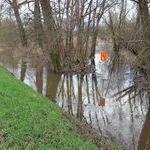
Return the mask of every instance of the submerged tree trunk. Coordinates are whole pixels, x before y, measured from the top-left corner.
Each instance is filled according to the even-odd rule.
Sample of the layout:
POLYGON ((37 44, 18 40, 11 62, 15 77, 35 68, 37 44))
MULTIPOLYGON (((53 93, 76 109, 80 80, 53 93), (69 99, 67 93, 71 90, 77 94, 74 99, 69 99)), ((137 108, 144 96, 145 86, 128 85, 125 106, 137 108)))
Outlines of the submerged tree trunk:
POLYGON ((20 76, 20 80, 23 81, 24 81, 26 76, 27 66, 26 62, 22 59, 21 69, 20 76))
POLYGON ((56 101, 57 91, 59 83, 61 79, 61 76, 58 74, 54 74, 56 73, 50 72, 48 69, 47 72, 47 79, 46 92, 46 96, 49 98, 51 99, 49 100, 56 101))
POLYGON ((81 121, 82 121, 83 115, 83 105, 82 107, 83 103, 82 99, 83 101, 82 96, 82 88, 84 76, 82 74, 80 77, 79 75, 78 82, 78 100, 77 113, 77 118, 81 121))
MULTIPOLYGON (((17 4, 17 0, 13 0, 11 3, 11 0, 8 0, 9 4, 12 6, 15 16, 19 32, 21 43, 23 47, 27 47, 27 38, 26 36, 24 27, 20 16, 18 2, 17 4)), ((22 58, 21 70, 20 79, 22 81, 26 80, 25 79, 26 72, 27 68, 27 65, 26 61, 22 60, 24 59, 22 58)))
POLYGON ((43 67, 41 67, 38 69, 37 67, 36 72, 36 83, 37 91, 40 93, 44 92, 43 91, 43 67))

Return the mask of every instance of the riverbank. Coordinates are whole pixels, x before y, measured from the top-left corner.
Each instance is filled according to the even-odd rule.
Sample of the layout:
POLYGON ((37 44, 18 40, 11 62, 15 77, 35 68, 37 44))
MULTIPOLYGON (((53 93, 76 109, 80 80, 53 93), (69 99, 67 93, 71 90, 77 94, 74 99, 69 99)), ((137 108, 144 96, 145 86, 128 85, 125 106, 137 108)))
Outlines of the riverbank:
POLYGON ((121 148, 117 147, 107 140, 100 137, 93 131, 88 127, 84 128, 78 121, 62 111, 58 106, 50 101, 46 98, 35 92, 34 90, 18 80, 4 69, 4 68, 0 66, 0 108, 1 106, 0 113, 0 149, 7 150, 9 149, 14 150, 23 149, 28 150, 33 149, 37 149, 50 150, 48 149, 75 150, 79 149, 82 150, 87 150, 110 149, 121 150, 121 148), (84 132, 87 130, 87 133, 84 132))

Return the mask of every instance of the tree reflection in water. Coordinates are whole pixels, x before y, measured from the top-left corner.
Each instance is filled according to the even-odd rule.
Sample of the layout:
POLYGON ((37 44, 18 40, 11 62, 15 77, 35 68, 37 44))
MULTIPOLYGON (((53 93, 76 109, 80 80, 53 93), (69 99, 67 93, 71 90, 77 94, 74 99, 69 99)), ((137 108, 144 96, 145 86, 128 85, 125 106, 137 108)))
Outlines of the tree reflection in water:
POLYGON ((138 146, 138 150, 150 150, 150 109, 149 107, 148 113, 147 113, 145 121, 143 125, 139 140, 138 146))
POLYGON ((42 93, 43 89, 43 67, 40 67, 36 69, 36 83, 37 91, 40 93, 42 93))
POLYGON ((60 75, 53 72, 50 72, 48 69, 47 71, 47 75, 46 90, 46 96, 52 100, 52 101, 56 101, 56 97, 58 85, 60 81, 61 77, 60 75))
POLYGON ((22 81, 26 80, 25 79, 27 67, 27 63, 22 59, 21 66, 20 79, 22 81))
POLYGON ((124 66, 120 64, 119 69, 109 72, 108 68, 106 68, 106 73, 105 80, 103 80, 102 75, 98 69, 95 74, 81 75, 68 75, 62 74, 62 75, 50 72, 44 67, 38 68, 34 67, 24 64, 21 65, 25 67, 18 68, 15 64, 15 69, 11 63, 6 65, 7 69, 23 80, 27 84, 32 87, 39 92, 42 93, 48 97, 69 113, 77 117, 82 121, 89 124, 101 134, 110 138, 116 142, 121 144, 130 150, 149 150, 149 146, 150 134, 149 128, 150 120, 149 116, 150 111, 148 111, 149 107, 149 98, 150 97, 146 98, 146 92, 141 88, 133 84, 133 79, 134 75, 129 66, 127 65, 124 66), (101 97, 105 98, 106 103, 105 107, 100 107, 98 104, 101 97))

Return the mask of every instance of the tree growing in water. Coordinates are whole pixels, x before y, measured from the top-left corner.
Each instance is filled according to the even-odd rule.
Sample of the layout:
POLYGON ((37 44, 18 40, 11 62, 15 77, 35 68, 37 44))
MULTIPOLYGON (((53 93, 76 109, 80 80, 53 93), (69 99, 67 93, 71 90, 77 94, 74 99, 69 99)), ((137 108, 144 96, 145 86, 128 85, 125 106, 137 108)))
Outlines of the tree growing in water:
POLYGON ((15 0, 5 0, 12 8, 14 12, 17 23, 18 28, 20 35, 21 42, 23 46, 27 46, 27 41, 29 40, 26 35, 25 30, 23 23, 22 18, 19 11, 22 7, 27 7, 28 12, 32 12, 33 28, 35 42, 40 48, 44 49, 44 52, 48 54, 49 58, 49 63, 54 71, 62 71, 62 70, 66 71, 70 70, 74 71, 79 70, 83 71, 86 67, 89 61, 94 62, 96 43, 98 35, 98 27, 101 19, 106 10, 115 3, 109 0, 104 0, 100 1, 96 0, 83 1, 77 0, 78 1, 70 0, 63 1, 59 0, 58 1, 40 0, 34 0, 36 1, 25 0, 19 3, 19 1, 15 0), (30 2, 33 5, 30 8, 30 2))

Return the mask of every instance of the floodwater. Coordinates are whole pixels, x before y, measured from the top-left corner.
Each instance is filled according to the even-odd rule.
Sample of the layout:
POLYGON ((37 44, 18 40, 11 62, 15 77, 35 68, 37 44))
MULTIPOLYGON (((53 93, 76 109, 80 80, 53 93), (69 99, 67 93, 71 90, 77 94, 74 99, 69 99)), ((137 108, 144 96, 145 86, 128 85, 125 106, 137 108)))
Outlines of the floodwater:
POLYGON ((14 59, 11 54, 7 54, 1 53, 0 58, 0 62, 12 73, 19 79, 30 86, 37 91, 48 97, 66 111, 75 116, 80 120, 91 125, 94 129, 102 135, 109 138, 116 143, 124 147, 128 150, 150 150, 150 107, 149 92, 139 88, 135 88, 133 85, 133 80, 135 76, 135 72, 127 62, 123 62, 113 70, 115 71, 110 72, 110 59, 105 65, 105 69, 106 70, 102 71, 102 64, 99 58, 99 52, 97 52, 95 56, 96 67, 96 71, 94 74, 80 75, 74 75, 56 74, 49 71, 44 67, 38 67, 38 69, 30 64, 23 63, 19 60, 14 59), (117 93, 118 95, 112 96, 117 93), (123 90, 123 92, 119 92, 123 90))

